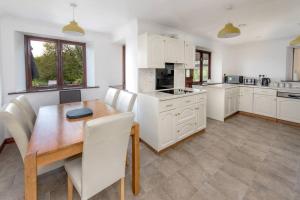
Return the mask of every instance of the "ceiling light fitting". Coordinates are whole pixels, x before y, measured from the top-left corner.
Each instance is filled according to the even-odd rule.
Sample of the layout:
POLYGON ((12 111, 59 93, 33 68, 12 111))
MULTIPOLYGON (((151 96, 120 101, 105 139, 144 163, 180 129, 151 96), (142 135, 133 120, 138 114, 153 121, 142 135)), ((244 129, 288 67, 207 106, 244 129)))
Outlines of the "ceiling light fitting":
MULTIPOLYGON (((232 23, 228 23, 223 27, 224 28, 220 30, 218 34, 218 38, 231 38, 236 37, 240 35, 240 30, 237 26, 236 28, 232 23)), ((226 10, 230 11, 233 10, 233 7, 234 6, 230 5, 226 7, 226 10)))
POLYGON ((83 36, 85 33, 84 29, 80 27, 76 21, 75 20, 75 9, 77 6, 75 3, 71 3, 70 6, 72 7, 73 11, 73 19, 70 23, 63 27, 62 32, 63 30, 63 34, 64 33, 76 36, 83 36))

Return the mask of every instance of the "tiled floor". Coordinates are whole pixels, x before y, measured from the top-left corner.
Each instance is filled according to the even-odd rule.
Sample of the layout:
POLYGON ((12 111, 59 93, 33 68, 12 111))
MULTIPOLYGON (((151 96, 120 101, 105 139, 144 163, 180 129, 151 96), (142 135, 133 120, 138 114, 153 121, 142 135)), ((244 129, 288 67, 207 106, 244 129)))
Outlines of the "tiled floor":
MULTIPOLYGON (((127 167, 126 188, 126 199, 159 200, 243 200, 300 200, 300 128, 293 127, 259 119, 238 115, 228 119, 225 123, 209 120, 207 130, 202 134, 198 134, 177 146, 167 151, 160 156, 155 154, 144 145, 141 146, 141 193, 135 197, 131 194, 130 173, 131 166, 127 167)), ((0 156, 0 200, 23 199, 23 165, 18 151, 15 145, 8 145, 0 156)), ((40 199, 51 199, 55 200, 66 199, 66 173, 62 168, 39 177, 38 191, 40 199)), ((116 183, 92 199, 118 199, 118 185, 116 183)), ((74 199, 79 199, 77 193, 74 199)))

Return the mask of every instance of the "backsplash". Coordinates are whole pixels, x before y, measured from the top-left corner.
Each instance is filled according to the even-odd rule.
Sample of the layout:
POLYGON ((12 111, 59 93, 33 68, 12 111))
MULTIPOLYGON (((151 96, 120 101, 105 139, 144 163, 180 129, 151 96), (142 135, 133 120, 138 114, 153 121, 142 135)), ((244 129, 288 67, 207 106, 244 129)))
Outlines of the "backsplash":
MULTIPOLYGON (((139 84, 138 82, 139 88, 138 92, 147 92, 155 90, 156 83, 155 76, 156 70, 154 69, 144 69, 140 68, 139 70, 138 68, 138 78, 139 84)), ((183 65, 176 65, 175 63, 174 74, 174 87, 177 88, 184 88, 185 86, 185 69, 181 66, 183 65)))

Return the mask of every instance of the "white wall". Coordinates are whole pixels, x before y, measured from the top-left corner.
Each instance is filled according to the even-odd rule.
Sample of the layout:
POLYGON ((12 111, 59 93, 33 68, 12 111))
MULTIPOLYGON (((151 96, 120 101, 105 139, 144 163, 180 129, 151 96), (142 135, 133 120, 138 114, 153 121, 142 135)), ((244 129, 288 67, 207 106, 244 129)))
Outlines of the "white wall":
POLYGON ((282 39, 263 41, 250 43, 239 45, 230 46, 224 55, 224 66, 223 71, 227 74, 241 75, 249 77, 258 77, 258 75, 263 74, 273 79, 278 80, 286 80, 286 75, 287 57, 288 45, 291 38, 282 39))
MULTIPOLYGON (((52 24, 48 24, 43 22, 21 19, 8 16, 0 19, 0 84, 2 76, 1 95, 2 105, 8 102, 17 95, 7 95, 11 92, 22 91, 26 89, 25 82, 24 45, 23 35, 25 34, 42 36, 75 41, 85 42, 87 46, 87 77, 88 86, 98 86, 101 88, 95 89, 86 89, 82 90, 82 95, 83 99, 88 99, 103 98, 109 85, 120 85, 122 82, 122 50, 121 45, 113 44, 111 39, 111 35, 107 34, 92 32, 87 31, 86 35, 83 37, 75 37, 67 36, 60 31, 62 27, 52 24)), ((39 106, 57 104, 58 102, 58 92, 43 92, 41 93, 34 93, 26 94, 37 112, 39 106)), ((2 143, 0 134, 0 144, 2 143)))
POLYGON ((113 36, 113 40, 115 43, 124 44, 126 45, 126 57, 125 55, 126 63, 126 89, 132 92, 137 92, 138 90, 138 81, 137 58, 138 51, 137 46, 138 24, 138 20, 133 20, 114 31, 113 36))

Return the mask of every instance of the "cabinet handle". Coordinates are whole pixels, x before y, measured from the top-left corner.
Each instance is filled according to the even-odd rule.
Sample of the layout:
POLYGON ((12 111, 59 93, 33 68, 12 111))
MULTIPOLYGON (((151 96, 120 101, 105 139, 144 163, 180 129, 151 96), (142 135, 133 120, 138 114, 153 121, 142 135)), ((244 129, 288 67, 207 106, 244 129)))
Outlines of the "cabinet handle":
POLYGON ((177 114, 180 115, 180 113, 177 114))
POLYGON ((199 110, 199 108, 195 108, 195 110, 199 110))
POLYGON ((186 103, 190 103, 192 101, 188 100, 187 99, 186 103))
POLYGON ((166 107, 172 107, 174 105, 172 104, 168 104, 170 105, 166 105, 166 107))

